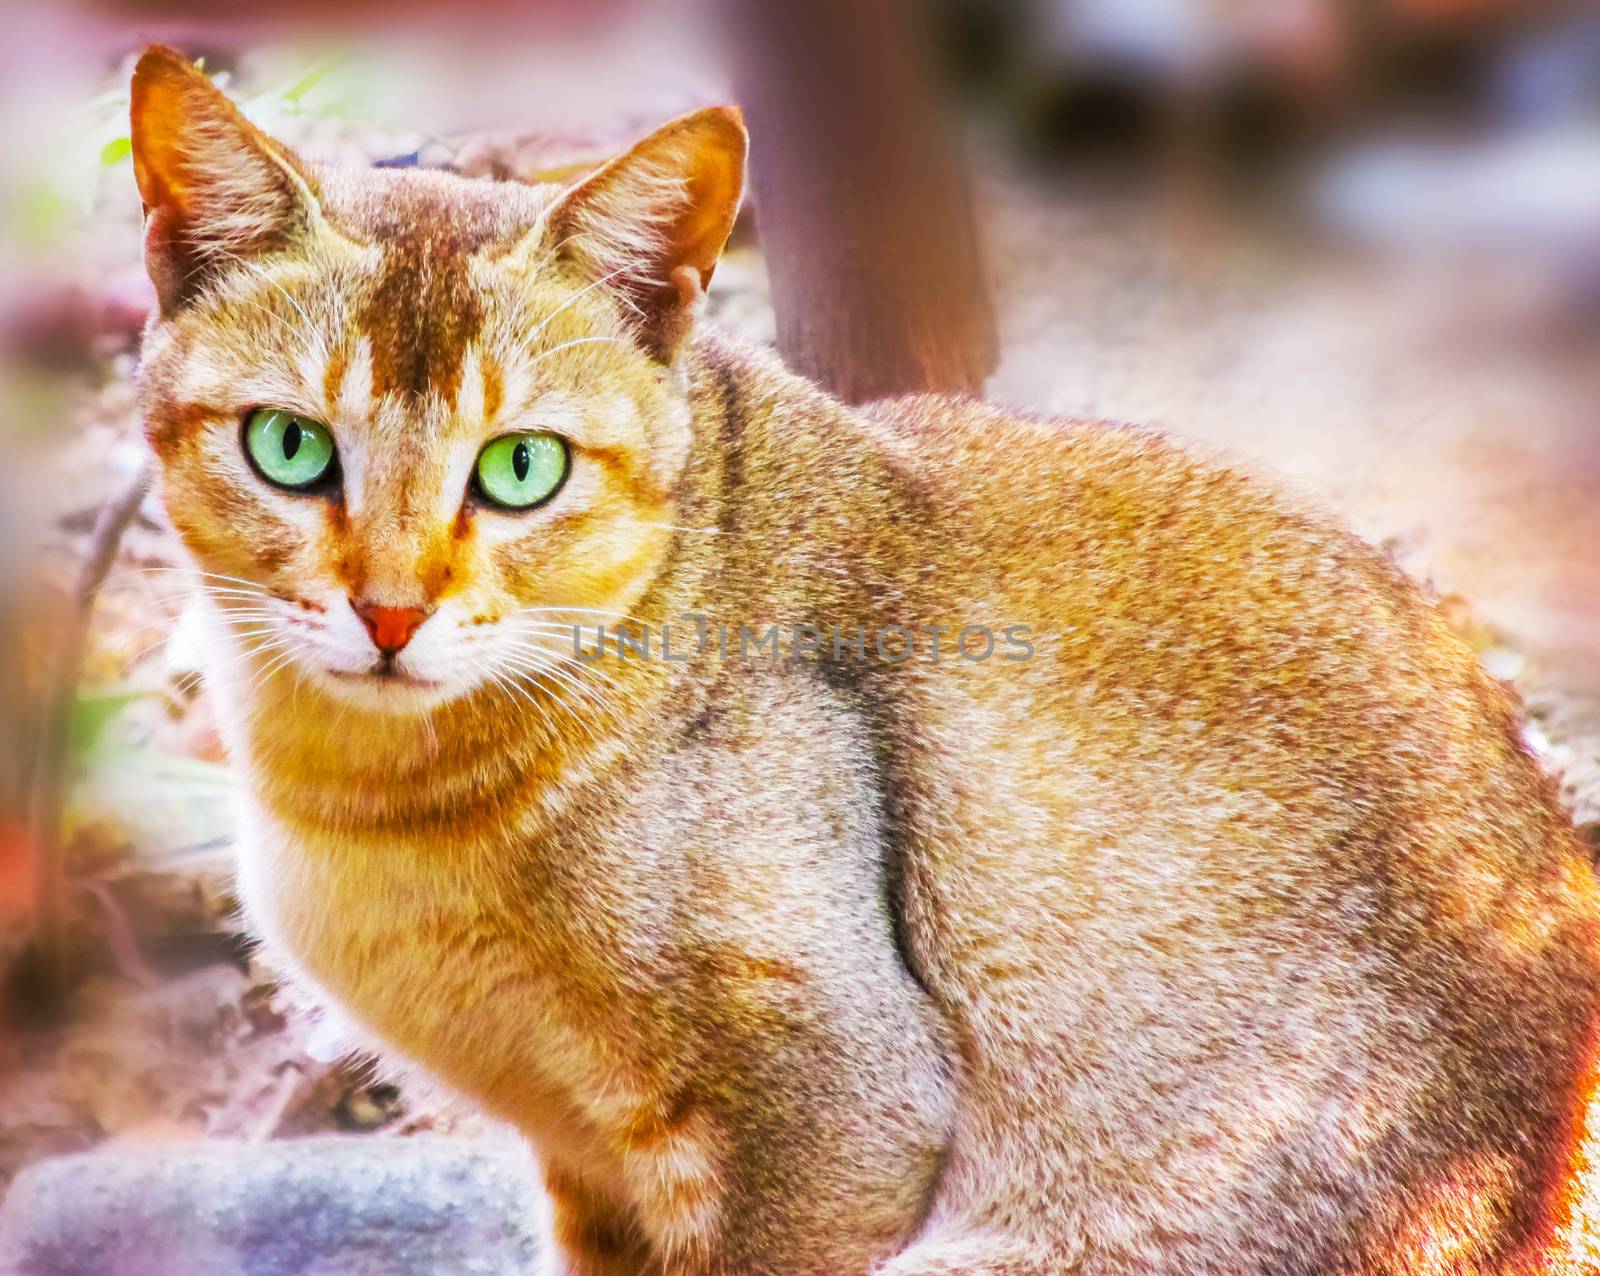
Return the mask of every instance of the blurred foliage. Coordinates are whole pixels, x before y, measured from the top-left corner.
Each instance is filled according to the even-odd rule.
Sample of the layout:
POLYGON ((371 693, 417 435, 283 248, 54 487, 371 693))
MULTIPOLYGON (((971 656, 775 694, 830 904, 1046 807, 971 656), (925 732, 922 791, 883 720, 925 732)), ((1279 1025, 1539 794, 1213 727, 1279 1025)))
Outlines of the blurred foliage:
MULTIPOLYGON (((95 96, 65 123, 62 140, 40 172, 23 175, 15 208, 18 235, 31 245, 53 245, 83 230, 84 221, 98 208, 106 180, 127 182, 123 167, 131 161, 131 144, 128 125, 129 91, 123 86, 95 96)), ((261 91, 240 96, 234 92, 234 73, 221 70, 212 76, 218 86, 232 94, 247 117, 268 132, 286 131, 294 120, 371 120, 370 93, 345 54, 328 54, 314 58, 303 69, 261 91)))
POLYGON ((105 690, 80 692, 73 704, 69 729, 69 748, 75 762, 87 762, 106 735, 107 729, 128 706, 148 693, 139 691, 105 690))

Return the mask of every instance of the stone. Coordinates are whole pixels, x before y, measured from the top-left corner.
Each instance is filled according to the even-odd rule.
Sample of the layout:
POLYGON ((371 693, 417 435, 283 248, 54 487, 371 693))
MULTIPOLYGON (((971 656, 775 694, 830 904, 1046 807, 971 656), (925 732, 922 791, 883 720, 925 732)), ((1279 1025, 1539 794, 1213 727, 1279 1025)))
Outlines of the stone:
POLYGON ((327 1136, 253 1146, 213 1141, 109 1148, 42 1161, 19 1174, 0 1208, 0 1276, 528 1276, 538 1249, 528 1153, 512 1140, 418 1136, 401 1138, 327 1136))

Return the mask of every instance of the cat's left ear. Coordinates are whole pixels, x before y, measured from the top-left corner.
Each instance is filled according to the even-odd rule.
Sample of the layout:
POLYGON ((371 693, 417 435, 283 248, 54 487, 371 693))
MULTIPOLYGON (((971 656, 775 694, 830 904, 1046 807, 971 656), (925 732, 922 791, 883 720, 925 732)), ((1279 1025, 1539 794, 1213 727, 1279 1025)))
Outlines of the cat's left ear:
POLYGON ((283 248, 320 216, 312 182, 292 153, 251 124, 202 71, 170 48, 154 45, 139 58, 132 79, 130 123, 133 166, 146 213, 145 238, 146 262, 164 315, 171 313, 202 286, 209 270, 227 257, 246 258, 283 248))
POLYGON ((563 193, 545 220, 543 243, 578 264, 585 275, 616 291, 635 320, 641 343, 661 360, 669 361, 692 325, 738 212, 744 185, 747 139, 739 111, 730 105, 702 109, 671 121, 563 193))

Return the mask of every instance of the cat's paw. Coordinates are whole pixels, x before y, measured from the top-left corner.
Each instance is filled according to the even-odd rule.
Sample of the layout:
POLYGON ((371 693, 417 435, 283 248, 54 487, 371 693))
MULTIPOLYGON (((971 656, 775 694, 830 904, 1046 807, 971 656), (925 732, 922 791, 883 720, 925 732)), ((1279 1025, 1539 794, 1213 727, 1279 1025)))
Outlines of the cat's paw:
POLYGON ((991 1232, 945 1233, 915 1243, 906 1250, 875 1269, 873 1276, 1069 1276, 1078 1269, 1076 1262, 1066 1256, 1016 1238, 991 1232))

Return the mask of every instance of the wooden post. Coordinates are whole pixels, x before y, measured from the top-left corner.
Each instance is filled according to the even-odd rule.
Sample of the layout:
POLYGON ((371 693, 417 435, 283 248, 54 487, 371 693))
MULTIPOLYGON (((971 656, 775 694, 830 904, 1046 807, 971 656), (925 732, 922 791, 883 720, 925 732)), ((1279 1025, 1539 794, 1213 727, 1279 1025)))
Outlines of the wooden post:
POLYGON ((751 135, 751 188, 776 311, 778 349, 790 367, 852 403, 914 391, 978 392, 997 361, 996 328, 981 267, 960 148, 924 54, 922 36, 907 0, 715 0, 729 41, 735 86, 751 135))

